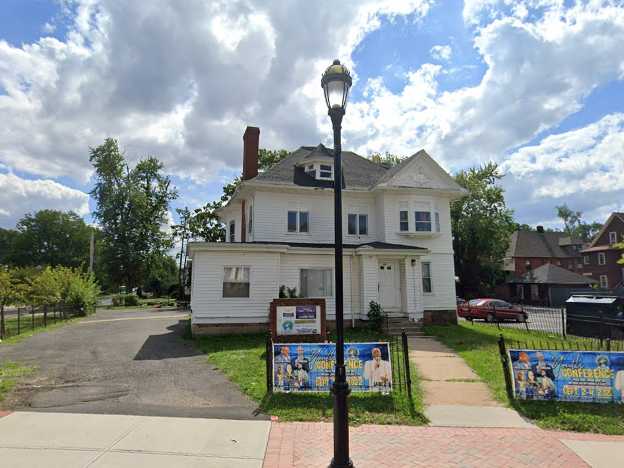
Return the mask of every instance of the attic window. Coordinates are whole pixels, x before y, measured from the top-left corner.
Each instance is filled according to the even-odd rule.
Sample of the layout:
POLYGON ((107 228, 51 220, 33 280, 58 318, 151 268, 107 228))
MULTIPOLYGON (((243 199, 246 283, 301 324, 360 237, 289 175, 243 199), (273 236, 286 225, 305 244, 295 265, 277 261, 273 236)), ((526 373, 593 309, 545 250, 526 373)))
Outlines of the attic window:
POLYGON ((320 163, 319 179, 333 179, 333 168, 331 165, 321 164, 320 163))

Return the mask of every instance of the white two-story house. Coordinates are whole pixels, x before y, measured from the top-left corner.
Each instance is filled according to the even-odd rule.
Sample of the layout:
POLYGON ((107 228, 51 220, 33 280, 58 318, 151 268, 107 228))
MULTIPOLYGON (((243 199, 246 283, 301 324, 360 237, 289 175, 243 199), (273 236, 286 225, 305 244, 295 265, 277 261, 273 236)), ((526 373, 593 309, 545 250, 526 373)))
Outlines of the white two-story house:
MULTIPOLYGON (((269 319, 269 304, 278 296, 281 285, 295 289, 300 296, 326 299, 328 323, 335 319, 334 295, 333 204, 334 169, 332 152, 322 145, 301 147, 267 171, 258 174, 259 128, 249 127, 245 130, 242 182, 230 201, 217 213, 227 232, 225 242, 192 242, 189 246, 192 263, 191 307, 193 332, 198 333, 218 333, 234 329, 265 330, 269 319)), ((455 321, 456 300, 450 212, 450 202, 466 193, 425 151, 421 150, 395 167, 387 168, 349 151, 343 151, 344 313, 346 323, 356 326, 367 317, 370 301, 377 301, 388 314, 426 323, 455 321)))

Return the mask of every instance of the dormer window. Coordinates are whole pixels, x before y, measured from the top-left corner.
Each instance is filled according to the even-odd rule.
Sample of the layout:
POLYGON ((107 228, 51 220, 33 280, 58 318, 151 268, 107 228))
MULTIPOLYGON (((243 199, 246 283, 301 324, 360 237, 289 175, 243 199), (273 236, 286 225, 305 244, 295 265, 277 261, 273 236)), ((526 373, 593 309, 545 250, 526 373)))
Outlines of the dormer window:
POLYGON ((319 177, 319 179, 322 179, 333 180, 333 169, 332 165, 326 164, 320 164, 319 177))
POLYGON ((333 169, 333 165, 330 161, 324 162, 319 161, 317 162, 311 162, 307 163, 303 166, 305 174, 310 177, 314 178, 316 180, 323 180, 330 181, 334 179, 333 169))

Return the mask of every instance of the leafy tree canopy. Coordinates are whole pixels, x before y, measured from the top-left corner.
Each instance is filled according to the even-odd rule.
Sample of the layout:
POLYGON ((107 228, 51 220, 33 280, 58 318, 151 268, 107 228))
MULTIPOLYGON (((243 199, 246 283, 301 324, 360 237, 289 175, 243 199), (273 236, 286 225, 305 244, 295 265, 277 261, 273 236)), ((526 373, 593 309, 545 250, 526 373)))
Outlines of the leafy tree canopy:
POLYGON ((92 230, 79 215, 73 212, 65 212, 54 210, 41 210, 35 213, 26 214, 17 224, 17 230, 5 232, 5 242, 9 243, 5 261, 6 263, 18 266, 62 266, 78 267, 88 263, 90 238, 92 230))
POLYGON ((171 187, 171 180, 163 174, 163 165, 156 158, 148 157, 139 161, 134 168, 130 168, 119 149, 118 142, 113 139, 106 139, 103 144, 90 150, 90 159, 95 169, 95 186, 90 193, 96 203, 93 215, 99 222, 103 238, 103 261, 112 284, 117 286, 123 284, 129 287, 142 286, 150 274, 151 270, 172 245, 172 237, 161 228, 166 224, 169 202, 177 197, 177 191, 171 187))
POLYGON ((371 160, 376 163, 388 167, 392 167, 397 165, 401 163, 405 158, 405 157, 397 155, 388 152, 382 153, 384 154, 378 152, 371 155, 371 160))
POLYGON ((597 222, 589 223, 582 221, 582 211, 575 211, 571 209, 565 203, 560 206, 556 206, 557 216, 561 219, 564 224, 564 231, 570 236, 581 239, 584 242, 588 242, 592 240, 595 235, 599 232, 602 227, 602 224, 597 222))
POLYGON ((451 214, 456 273, 460 280, 460 286, 464 295, 474 296, 489 292, 502 276, 503 259, 508 247, 510 236, 516 226, 513 220, 513 211, 507 208, 504 197, 504 191, 497 183, 503 176, 495 163, 489 163, 484 166, 463 171, 455 176, 455 180, 468 191, 468 195, 451 203, 451 214))

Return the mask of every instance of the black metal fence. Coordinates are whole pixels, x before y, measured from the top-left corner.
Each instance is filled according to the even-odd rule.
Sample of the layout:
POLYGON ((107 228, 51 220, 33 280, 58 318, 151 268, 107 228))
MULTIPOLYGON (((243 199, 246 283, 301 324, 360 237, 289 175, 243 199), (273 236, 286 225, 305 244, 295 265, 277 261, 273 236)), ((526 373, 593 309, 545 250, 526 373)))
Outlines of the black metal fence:
POLYGON ((0 339, 5 339, 25 333, 31 332, 39 328, 44 328, 49 325, 75 317, 85 315, 87 311, 83 309, 72 306, 60 305, 48 306, 25 306, 10 310, 6 310, 4 316, 4 330, 0 325, 0 339))
MULTIPOLYGON (((393 377, 392 388, 393 392, 397 392, 406 394, 411 402, 412 398, 412 384, 409 357, 408 341, 406 333, 404 332, 400 335, 388 337, 386 341, 389 341, 390 357, 393 377)), ((273 393, 273 369, 272 365, 273 351, 273 343, 271 335, 267 334, 266 349, 265 353, 266 359, 266 384, 268 393, 273 393)))
POLYGON ((552 307, 526 306, 521 306, 527 317, 526 321, 519 322, 509 320, 497 319, 489 322, 485 321, 481 322, 502 329, 517 329, 541 333, 548 335, 557 335, 566 338, 569 334, 573 337, 586 337, 604 341, 608 338, 612 340, 624 340, 624 319, 619 319, 603 314, 588 314, 584 315, 574 314, 567 314, 565 307, 556 308, 552 307))

